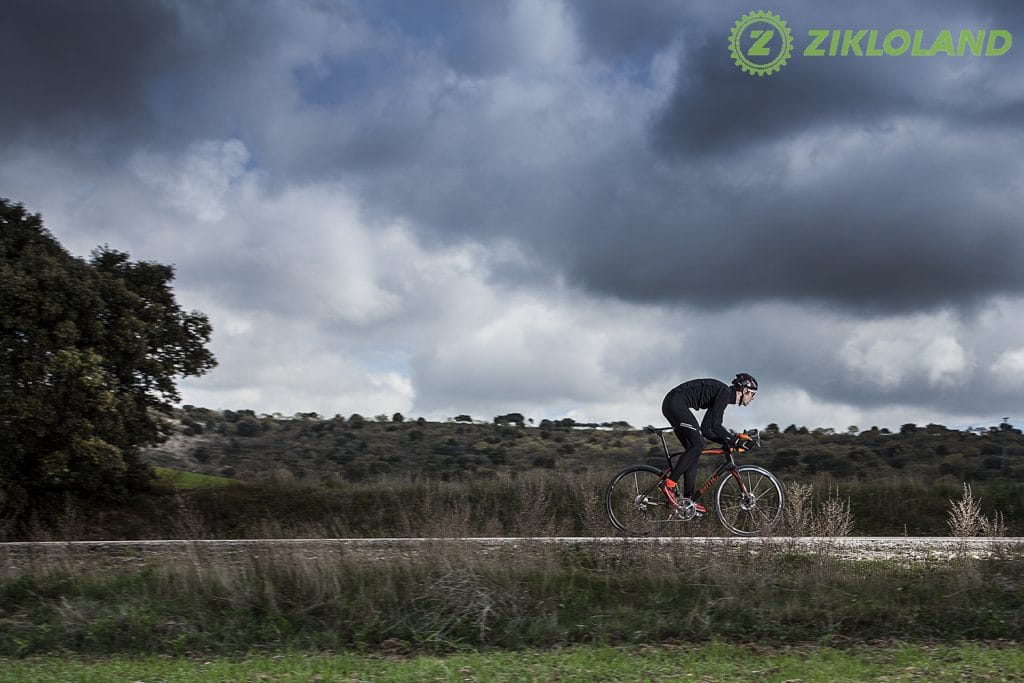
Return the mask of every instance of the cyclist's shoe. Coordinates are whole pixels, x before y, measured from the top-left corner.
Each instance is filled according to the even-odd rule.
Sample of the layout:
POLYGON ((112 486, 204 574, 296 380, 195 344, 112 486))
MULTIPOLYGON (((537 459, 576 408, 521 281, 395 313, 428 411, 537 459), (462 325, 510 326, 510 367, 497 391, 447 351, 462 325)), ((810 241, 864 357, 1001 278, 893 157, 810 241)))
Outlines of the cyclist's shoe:
POLYGON ((666 479, 662 484, 661 489, 667 500, 671 508, 678 509, 680 506, 676 493, 677 488, 676 483, 669 479, 666 479))

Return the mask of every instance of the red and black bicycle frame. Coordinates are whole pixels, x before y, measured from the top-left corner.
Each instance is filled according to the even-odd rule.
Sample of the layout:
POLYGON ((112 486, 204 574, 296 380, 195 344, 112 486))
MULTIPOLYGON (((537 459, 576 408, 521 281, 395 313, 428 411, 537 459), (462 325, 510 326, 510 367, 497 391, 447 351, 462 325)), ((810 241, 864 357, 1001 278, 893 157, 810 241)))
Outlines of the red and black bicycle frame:
MULTIPOLYGON (((748 490, 738 472, 732 452, 726 453, 721 447, 702 450, 701 455, 723 455, 725 460, 697 490, 692 499, 696 501, 727 473, 735 478, 743 494, 747 494, 748 490)), ((672 428, 664 429, 647 428, 649 432, 656 434, 660 437, 668 466, 662 473, 661 478, 655 488, 660 485, 660 481, 668 478, 673 466, 672 458, 681 455, 682 452, 670 453, 665 437, 665 432, 671 432, 672 428)), ((743 452, 747 449, 740 449, 736 452, 743 452)))

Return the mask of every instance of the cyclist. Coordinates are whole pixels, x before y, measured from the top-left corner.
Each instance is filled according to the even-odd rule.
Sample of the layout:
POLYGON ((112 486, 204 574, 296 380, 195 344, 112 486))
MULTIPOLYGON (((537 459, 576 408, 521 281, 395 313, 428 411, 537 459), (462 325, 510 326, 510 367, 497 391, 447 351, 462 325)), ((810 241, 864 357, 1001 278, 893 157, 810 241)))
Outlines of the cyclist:
MULTIPOLYGON (((663 491, 673 507, 678 507, 693 498, 698 461, 705 444, 705 438, 721 444, 726 454, 736 447, 739 439, 724 427, 722 423, 725 408, 731 404, 746 406, 752 401, 758 388, 757 379, 746 373, 738 373, 730 385, 715 379, 695 379, 682 383, 667 393, 663 401, 662 410, 685 450, 677 460, 668 478, 663 485, 663 491), (692 410, 707 410, 699 426, 692 410), (683 477, 682 496, 684 500, 679 500, 678 485, 679 477, 683 477)), ((693 503, 698 515, 706 513, 706 508, 699 503, 693 503)))

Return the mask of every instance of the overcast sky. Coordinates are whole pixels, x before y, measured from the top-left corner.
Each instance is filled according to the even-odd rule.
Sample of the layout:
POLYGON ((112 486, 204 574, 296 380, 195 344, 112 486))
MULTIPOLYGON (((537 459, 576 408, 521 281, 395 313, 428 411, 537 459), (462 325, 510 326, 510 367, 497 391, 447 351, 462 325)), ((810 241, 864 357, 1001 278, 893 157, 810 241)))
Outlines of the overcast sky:
POLYGON ((685 379, 754 373, 762 388, 752 407, 727 410, 726 426, 893 427, 909 422, 964 426, 1024 420, 1024 8, 1020 2, 711 3, 669 0, 302 2, 5 0, 0 26, 0 195, 27 205, 76 256, 103 244, 176 267, 178 300, 211 317, 216 370, 180 383, 185 404, 266 412, 489 418, 513 410, 531 417, 660 424, 663 393, 685 379), (1002 57, 802 57, 811 28, 921 29, 933 37, 941 28, 1009 30, 1017 43, 1002 57), (728 48, 729 31, 743 13, 766 8, 788 20, 797 48, 779 73, 756 78, 735 67, 728 48))

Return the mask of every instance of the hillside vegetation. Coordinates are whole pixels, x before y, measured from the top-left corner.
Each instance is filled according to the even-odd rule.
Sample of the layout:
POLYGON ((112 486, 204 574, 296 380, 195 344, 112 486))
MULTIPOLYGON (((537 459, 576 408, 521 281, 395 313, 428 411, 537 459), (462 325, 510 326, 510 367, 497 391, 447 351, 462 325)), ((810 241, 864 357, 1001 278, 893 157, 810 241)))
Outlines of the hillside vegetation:
MULTIPOLYGON (((660 440, 623 422, 600 425, 579 425, 570 420, 544 421, 532 426, 517 413, 482 422, 463 415, 444 423, 404 419, 400 414, 369 419, 357 414, 326 419, 312 413, 289 417, 256 415, 251 411, 215 411, 187 406, 173 414, 174 435, 167 443, 144 452, 145 460, 155 465, 246 480, 273 478, 315 483, 325 481, 363 482, 383 475, 451 480, 485 477, 536 470, 576 474, 609 472, 635 462, 664 463, 660 440)), ((784 479, 840 482, 898 478, 959 484, 995 480, 1024 482, 1024 438, 1019 430, 1006 423, 983 432, 961 432, 938 425, 905 425, 896 433, 876 428, 860 431, 852 427, 842 434, 826 429, 810 430, 792 425, 782 430, 775 424, 761 430, 763 448, 741 457, 768 468, 784 479)), ((670 436, 669 447, 678 448, 678 442, 670 436)))
MULTIPOLYGON (((188 406, 172 414, 174 435, 167 443, 144 452, 145 461, 162 469, 155 490, 126 504, 101 510, 71 501, 58 525, 29 531, 32 538, 215 538, 428 536, 601 536, 615 533, 603 510, 604 489, 614 472, 634 462, 664 463, 659 439, 625 424, 579 425, 567 420, 535 424, 514 413, 484 423, 464 415, 442 423, 391 417, 258 416, 250 411, 216 411, 188 406), (195 473, 215 480, 174 473, 195 473)), ((844 523, 837 526, 857 536, 950 536, 950 509, 970 484, 980 514, 1001 533, 1016 535, 1024 528, 1024 438, 1019 430, 1007 424, 981 432, 962 432, 935 425, 905 425, 894 434, 882 429, 834 431, 770 425, 761 431, 764 446, 737 459, 763 466, 779 475, 792 501, 844 523)), ((723 529, 712 519, 679 528, 684 535, 722 535, 723 529)), ((776 532, 809 535, 835 533, 828 524, 799 523, 776 532)), ((702 463, 701 477, 719 462, 713 456, 702 463)))
MULTIPOLYGON (((141 455, 157 474, 150 489, 124 500, 105 503, 66 497, 57 515, 20 528, 0 518, 0 540, 42 540, 180 538, 530 536, 602 536, 614 533, 603 508, 605 487, 614 473, 633 462, 664 463, 659 439, 627 425, 577 425, 567 420, 532 424, 515 414, 485 424, 465 416, 441 423, 390 417, 257 416, 249 411, 217 411, 188 407, 173 413, 173 438, 141 455)), ((775 531, 780 534, 892 536, 1017 535, 1024 527, 1024 436, 1006 424, 982 433, 959 432, 936 425, 905 425, 895 433, 874 429, 841 433, 771 425, 762 430, 763 448, 738 456, 738 460, 764 466, 779 476, 795 509, 795 518, 775 531), (954 502, 961 500, 969 484, 977 510, 967 532, 955 532, 950 515, 954 502)), ((712 515, 698 524, 681 525, 675 532, 686 535, 721 535, 724 531, 712 515)), ((701 478, 719 461, 710 456, 701 464, 701 478)))

